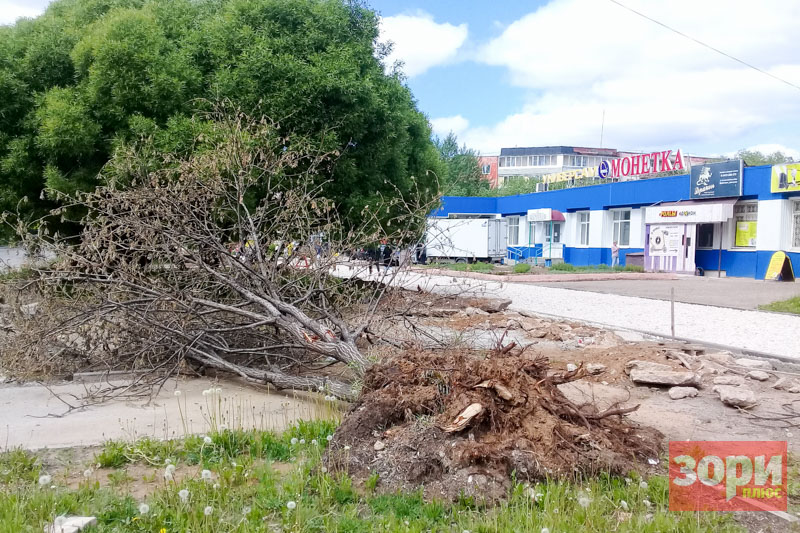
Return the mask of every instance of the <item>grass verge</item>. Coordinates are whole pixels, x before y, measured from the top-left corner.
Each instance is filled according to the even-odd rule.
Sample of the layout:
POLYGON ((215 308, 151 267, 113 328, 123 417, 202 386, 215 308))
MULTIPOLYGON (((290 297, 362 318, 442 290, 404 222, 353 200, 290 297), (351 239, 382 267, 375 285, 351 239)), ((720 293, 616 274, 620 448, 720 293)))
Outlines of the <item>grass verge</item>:
POLYGON ((800 314, 800 297, 795 297, 786 300, 778 301, 768 304, 759 306, 758 309, 796 314, 800 314))
POLYGON ((113 484, 105 487, 89 476, 77 484, 68 482, 68 472, 46 472, 34 456, 20 450, 0 454, 0 513, 0 522, 6 531, 38 531, 61 515, 94 515, 99 523, 86 532, 243 532, 284 531, 301 532, 438 531, 472 532, 553 531, 641 531, 724 532, 741 530, 730 516, 712 513, 670 513, 668 509, 667 480, 661 476, 643 480, 601 476, 580 482, 555 481, 531 485, 516 482, 506 502, 489 508, 467 497, 457 502, 425 501, 420 491, 380 495, 380 473, 376 473, 364 487, 356 487, 347 475, 322 468, 321 458, 333 428, 332 422, 304 422, 279 435, 270 432, 224 430, 211 435, 167 442, 147 440, 134 443, 109 442, 94 460, 119 467, 107 474, 113 484), (153 469, 144 476, 152 490, 136 490, 135 464, 153 469), (185 477, 176 475, 196 464, 196 475, 185 477), (173 468, 177 482, 164 477, 166 471, 173 468), (272 460, 282 461, 282 468, 272 460))

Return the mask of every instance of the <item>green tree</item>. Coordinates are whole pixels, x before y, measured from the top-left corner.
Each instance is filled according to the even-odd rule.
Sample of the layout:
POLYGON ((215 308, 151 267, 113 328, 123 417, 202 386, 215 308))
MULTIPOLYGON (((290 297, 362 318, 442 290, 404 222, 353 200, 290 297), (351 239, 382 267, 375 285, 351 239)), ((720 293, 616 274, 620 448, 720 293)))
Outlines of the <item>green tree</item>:
POLYGON ((203 146, 214 127, 205 117, 221 100, 251 115, 262 115, 275 122, 290 144, 295 139, 314 142, 321 150, 338 155, 324 178, 326 194, 356 221, 365 206, 374 205, 379 197, 437 194, 436 179, 441 167, 426 118, 419 112, 401 73, 386 74, 382 59, 387 52, 382 47, 376 56, 378 16, 355 0, 56 0, 41 17, 0 28, 0 211, 15 209, 23 196, 31 212, 40 213, 55 204, 40 193, 44 186, 67 192, 90 189, 98 184, 98 173, 115 153, 136 153, 144 169, 173 150, 178 157, 203 146))
POLYGON ((768 154, 755 150, 740 149, 736 154, 736 158, 741 159, 749 166, 772 165, 792 162, 792 158, 780 151, 776 151, 772 154, 768 154))
POLYGON ((490 189, 490 183, 482 176, 476 152, 465 145, 459 146, 455 134, 451 131, 444 139, 436 138, 434 140, 443 164, 441 180, 443 194, 453 196, 485 196, 490 189))

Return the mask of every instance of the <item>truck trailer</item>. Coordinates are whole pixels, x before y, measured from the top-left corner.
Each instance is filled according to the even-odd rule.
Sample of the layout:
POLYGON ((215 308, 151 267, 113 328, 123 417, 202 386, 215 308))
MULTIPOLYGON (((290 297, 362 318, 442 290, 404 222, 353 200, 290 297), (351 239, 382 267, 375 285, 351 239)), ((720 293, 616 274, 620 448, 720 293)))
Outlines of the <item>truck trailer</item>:
POLYGON ((506 256, 507 242, 507 220, 500 218, 456 218, 452 217, 446 218, 428 218, 425 243, 427 259, 431 261, 475 262, 480 261, 494 262, 502 260, 506 256))

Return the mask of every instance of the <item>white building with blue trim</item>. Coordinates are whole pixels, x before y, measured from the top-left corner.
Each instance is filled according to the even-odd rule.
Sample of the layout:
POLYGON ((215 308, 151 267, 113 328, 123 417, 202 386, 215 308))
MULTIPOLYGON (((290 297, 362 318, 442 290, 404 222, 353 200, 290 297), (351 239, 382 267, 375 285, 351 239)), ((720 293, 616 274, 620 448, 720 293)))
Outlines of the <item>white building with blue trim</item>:
POLYGON ((533 257, 560 259, 577 266, 605 264, 610 266, 612 242, 618 242, 620 263, 642 262, 647 270, 695 273, 699 269, 707 273, 763 279, 772 255, 777 251, 785 251, 795 269, 800 266, 800 185, 790 177, 800 171, 800 163, 773 167, 765 166, 743 168, 734 184, 716 176, 711 184, 723 193, 718 197, 708 183, 708 176, 694 173, 694 185, 690 175, 635 180, 504 197, 444 197, 441 208, 431 214, 432 218, 466 218, 478 216, 501 218, 507 222, 507 259, 518 261, 533 257))

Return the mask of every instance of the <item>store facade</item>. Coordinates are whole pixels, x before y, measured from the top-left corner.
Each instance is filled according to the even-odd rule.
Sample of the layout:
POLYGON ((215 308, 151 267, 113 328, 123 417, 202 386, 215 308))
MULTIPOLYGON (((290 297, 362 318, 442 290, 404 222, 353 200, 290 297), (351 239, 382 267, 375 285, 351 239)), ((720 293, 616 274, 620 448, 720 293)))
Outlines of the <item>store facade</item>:
POLYGON ((553 261, 562 260, 577 266, 612 264, 611 243, 618 242, 621 265, 628 264, 627 255, 643 256, 645 269, 653 271, 702 272, 706 275, 736 276, 763 279, 772 254, 784 250, 797 271, 800 266, 800 183, 792 177, 800 172, 800 164, 741 168, 739 161, 694 166, 692 174, 629 181, 507 197, 489 198, 444 197, 442 207, 431 217, 449 217, 480 213, 494 213, 508 220, 508 260, 513 262, 546 256, 546 248, 553 261))

